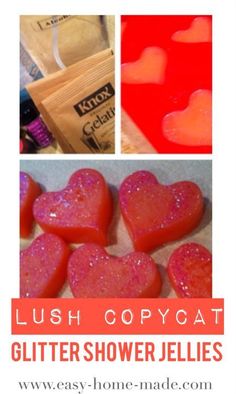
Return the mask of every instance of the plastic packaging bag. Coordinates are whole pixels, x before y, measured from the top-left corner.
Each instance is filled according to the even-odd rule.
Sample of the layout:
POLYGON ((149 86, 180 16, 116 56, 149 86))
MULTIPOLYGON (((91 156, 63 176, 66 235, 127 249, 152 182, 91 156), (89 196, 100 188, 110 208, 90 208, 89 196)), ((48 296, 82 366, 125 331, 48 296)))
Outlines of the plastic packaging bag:
POLYGON ((65 65, 66 67, 106 48, 109 46, 105 20, 103 16, 89 15, 78 16, 70 15, 51 16, 49 15, 24 15, 20 17, 21 43, 28 52, 43 74, 46 75, 55 72, 65 65))

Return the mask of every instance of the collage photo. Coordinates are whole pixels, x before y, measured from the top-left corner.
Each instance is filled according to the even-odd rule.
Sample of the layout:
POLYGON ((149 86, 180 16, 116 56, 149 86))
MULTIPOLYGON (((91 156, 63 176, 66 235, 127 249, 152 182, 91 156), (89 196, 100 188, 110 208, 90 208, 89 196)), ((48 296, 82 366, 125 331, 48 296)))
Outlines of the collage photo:
POLYGON ((212 15, 92 15, 20 15, 20 97, 19 101, 20 213, 20 245, 19 298, 100 298, 146 298, 213 298, 212 256, 212 15))
POLYGON ((234 0, 200 0, 90 1, 10 0, 6 5, 10 13, 3 16, 0 28, 2 55, 1 67, 2 87, 2 190, 0 203, 2 224, 2 296, 0 300, 0 394, 116 394, 177 393, 235 394, 234 376, 236 340, 236 319, 233 296, 236 300, 235 274, 235 247, 236 183, 234 173, 235 161, 235 129, 236 55, 234 43, 236 35, 236 6, 234 0))
POLYGON ((235 228, 236 212, 236 132, 235 104, 236 100, 236 0, 144 0, 139 1, 75 0, 8 0, 5 5, 0 25, 1 55, 2 165, 0 202, 1 234, 0 361, 0 394, 235 394, 236 342, 235 284, 236 270, 235 228))

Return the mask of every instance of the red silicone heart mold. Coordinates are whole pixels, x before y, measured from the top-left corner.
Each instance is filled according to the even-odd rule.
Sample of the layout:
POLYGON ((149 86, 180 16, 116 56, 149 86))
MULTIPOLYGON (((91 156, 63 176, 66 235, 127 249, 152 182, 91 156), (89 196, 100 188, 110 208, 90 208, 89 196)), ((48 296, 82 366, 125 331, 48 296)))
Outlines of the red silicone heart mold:
POLYGON ((70 251, 65 242, 57 236, 53 234, 42 234, 36 238, 28 248, 21 251, 20 254, 20 297, 25 298, 39 298, 56 297, 66 279, 67 264, 70 251))
MULTIPOLYGON (((195 140, 198 130, 192 130, 195 134, 193 138, 185 140, 181 138, 170 139, 163 129, 163 119, 167 115, 178 111, 182 111, 188 107, 191 95, 199 90, 212 92, 212 58, 211 25, 212 21, 210 16, 158 16, 154 15, 144 16, 122 16, 122 24, 126 24, 122 36, 121 58, 122 70, 121 102, 123 108, 157 151, 161 153, 212 153, 211 141, 202 139, 195 144, 195 140), (145 84, 140 75, 136 78, 137 70, 135 70, 135 84, 131 76, 124 78, 125 67, 137 66, 137 62, 148 49, 157 47, 161 49, 166 57, 166 67, 160 84, 149 78, 145 84)), ((194 129, 196 118, 192 118, 190 128, 194 129)), ((150 56, 148 61, 151 65, 153 61, 150 56)), ((143 67, 143 75, 145 75, 145 67, 143 67)), ((211 128, 211 120, 209 123, 211 128)))
POLYGON ((189 243, 181 246, 173 252, 169 260, 168 267, 168 272, 171 283, 178 297, 189 298, 212 298, 212 255, 206 248, 201 245, 194 243, 189 243))
POLYGON ((108 255, 104 249, 97 245, 93 244, 88 244, 80 247, 71 254, 68 265, 68 279, 73 295, 78 298, 146 298, 158 297, 161 290, 161 278, 157 266, 152 258, 146 254, 138 252, 134 252, 122 257, 115 257, 108 255))
POLYGON ((67 186, 63 190, 56 192, 50 192, 44 193, 35 201, 33 209, 34 215, 36 221, 44 231, 53 233, 60 236, 69 242, 83 243, 84 242, 95 242, 101 245, 106 245, 108 241, 107 236, 108 227, 110 223, 112 215, 112 201, 111 194, 103 177, 98 171, 91 169, 80 169, 71 176, 67 186))
POLYGON ((149 251, 156 247, 169 241, 175 240, 192 231, 199 223, 202 217, 204 208, 203 196, 200 189, 195 183, 186 181, 178 182, 171 185, 164 185, 160 184, 154 175, 147 171, 137 171, 125 179, 122 184, 119 191, 119 198, 122 215, 136 250, 145 251, 149 251))

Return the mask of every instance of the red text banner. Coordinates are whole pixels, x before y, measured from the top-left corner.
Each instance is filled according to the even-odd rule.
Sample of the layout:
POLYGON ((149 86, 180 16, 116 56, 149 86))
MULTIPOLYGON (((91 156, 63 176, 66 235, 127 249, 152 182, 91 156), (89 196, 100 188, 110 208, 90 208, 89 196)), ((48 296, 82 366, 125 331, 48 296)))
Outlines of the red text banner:
POLYGON ((12 299, 12 334, 19 335, 39 335, 43 334, 48 335, 57 335, 69 334, 73 335, 100 334, 104 335, 123 334, 127 335, 138 334, 143 335, 147 334, 178 335, 220 335, 224 333, 224 304, 223 299, 94 299, 61 299, 12 299))

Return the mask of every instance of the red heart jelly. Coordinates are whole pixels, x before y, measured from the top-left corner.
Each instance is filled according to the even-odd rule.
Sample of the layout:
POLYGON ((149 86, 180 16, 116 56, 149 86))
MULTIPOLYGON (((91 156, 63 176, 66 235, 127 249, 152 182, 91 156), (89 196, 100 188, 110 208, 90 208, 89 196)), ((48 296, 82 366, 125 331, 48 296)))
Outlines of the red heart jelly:
POLYGON ((187 298, 212 298, 212 254, 204 247, 196 243, 190 243, 182 245, 173 252, 169 260, 168 267, 168 274, 172 285, 178 297, 187 298))
POLYGON ((95 242, 101 245, 107 245, 107 235, 108 227, 110 223, 112 215, 112 198, 108 187, 103 177, 98 171, 91 169, 81 169, 74 173, 71 177, 68 184, 63 190, 56 192, 50 192, 44 193, 35 201, 33 210, 36 221, 44 231, 57 234, 67 241, 79 243, 88 242, 95 242))
POLYGON ((158 246, 170 241, 180 238, 194 229, 199 223, 202 217, 204 208, 203 197, 200 189, 195 183, 186 181, 178 182, 171 185, 164 185, 160 184, 154 175, 147 171, 137 171, 125 179, 122 184, 119 191, 119 198, 121 210, 124 220, 136 250, 145 251, 149 251, 158 246))
POLYGON ((87 244, 80 247, 73 252, 69 260, 68 267, 68 278, 71 289, 74 296, 80 298, 117 298, 158 297, 161 290, 161 278, 157 266, 152 258, 146 254, 139 252, 134 252, 121 257, 115 257, 108 255, 102 247, 94 244, 87 244))
POLYGON ((42 234, 35 239, 29 247, 20 252, 20 297, 25 298, 39 298, 56 297, 63 285, 66 279, 66 274, 68 258, 70 253, 69 247, 67 245, 61 238, 53 234, 42 234))

